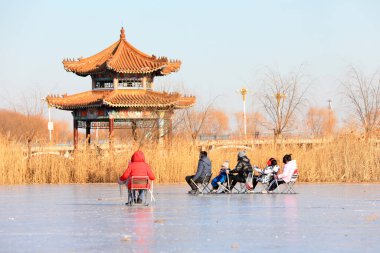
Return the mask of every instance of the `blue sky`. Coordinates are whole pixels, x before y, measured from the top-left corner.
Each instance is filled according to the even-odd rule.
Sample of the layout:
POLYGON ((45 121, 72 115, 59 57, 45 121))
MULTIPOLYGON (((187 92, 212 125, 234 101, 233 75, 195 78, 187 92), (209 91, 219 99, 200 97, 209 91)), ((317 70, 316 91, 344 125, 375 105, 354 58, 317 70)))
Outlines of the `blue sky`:
MULTIPOLYGON (((43 93, 66 93, 71 94, 91 89, 90 79, 77 76, 64 70, 61 61, 67 57, 85 57, 95 54, 117 40, 121 26, 125 27, 127 40, 143 52, 181 60, 183 64, 180 71, 167 77, 157 78, 156 83, 181 90, 185 87, 187 92, 196 95, 200 103, 205 103, 220 94, 215 106, 225 108, 229 113, 241 110, 241 99, 235 91, 244 86, 252 90, 251 105, 262 87, 259 76, 264 66, 269 66, 286 73, 305 63, 305 71, 312 81, 310 104, 316 106, 327 106, 327 99, 332 98, 334 107, 338 110, 343 108, 338 80, 342 78, 349 64, 354 64, 369 73, 378 69, 380 61, 380 1, 323 1, 293 1, 289 0, 267 1, 143 1, 0 1, 0 81, 3 92, 0 108, 8 105, 6 100, 34 90, 43 93)), ((70 119, 71 114, 54 112, 54 117, 70 119)))

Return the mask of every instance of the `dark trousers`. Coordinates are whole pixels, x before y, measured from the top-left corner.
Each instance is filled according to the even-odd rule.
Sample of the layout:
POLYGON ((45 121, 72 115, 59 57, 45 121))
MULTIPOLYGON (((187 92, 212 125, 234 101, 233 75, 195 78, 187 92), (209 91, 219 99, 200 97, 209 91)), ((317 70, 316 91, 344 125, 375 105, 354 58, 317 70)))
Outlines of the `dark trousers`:
POLYGON ((258 183, 257 178, 258 180, 258 176, 253 176, 252 179, 252 189, 250 190, 254 190, 256 186, 258 183))
MULTIPOLYGON (((241 175, 231 175, 229 176, 230 180, 230 189, 233 189, 237 182, 246 183, 245 177, 241 175)), ((257 180, 258 176, 253 176, 252 179, 252 188, 249 190, 254 190, 258 182, 257 180)))
MULTIPOLYGON (((186 176, 185 179, 188 184, 189 184, 192 189, 192 190, 196 190, 198 189, 197 186, 190 180, 196 175, 189 175, 191 176, 186 176)), ((197 183, 201 183, 203 182, 203 178, 201 178, 199 177, 198 179, 193 182, 197 183)))
POLYGON ((275 179, 271 179, 271 181, 269 183, 268 191, 272 191, 276 189, 278 184, 279 185, 286 183, 285 182, 285 181, 281 179, 277 180, 277 184, 275 179))
POLYGON ((245 183, 246 181, 244 176, 242 175, 236 174, 238 175, 229 174, 229 179, 230 189, 228 190, 232 190, 236 184, 238 182, 245 183))
POLYGON ((134 191, 132 194, 132 190, 130 190, 129 191, 129 195, 130 201, 135 201, 135 202, 139 200, 143 202, 145 201, 146 194, 147 190, 143 189, 139 189, 141 190, 133 190, 134 191))

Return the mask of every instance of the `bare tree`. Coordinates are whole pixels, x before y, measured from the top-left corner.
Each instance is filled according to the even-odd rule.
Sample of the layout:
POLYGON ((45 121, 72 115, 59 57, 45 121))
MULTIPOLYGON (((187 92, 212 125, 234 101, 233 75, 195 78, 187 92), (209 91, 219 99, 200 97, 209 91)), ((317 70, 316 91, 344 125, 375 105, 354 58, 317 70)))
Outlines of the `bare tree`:
POLYGON ((219 109, 211 108, 208 112, 208 114, 205 118, 202 129, 201 130, 201 134, 210 135, 214 135, 214 136, 222 134, 225 134, 229 129, 229 119, 227 115, 224 111, 219 109))
POLYGON ((275 143, 284 131, 289 129, 295 118, 295 113, 300 107, 300 106, 306 102, 305 94, 309 86, 303 73, 302 66, 297 71, 291 73, 286 76, 281 75, 278 71, 268 68, 265 74, 263 82, 264 87, 264 93, 260 100, 263 106, 269 121, 266 128, 273 129, 275 143), (301 87, 305 86, 305 88, 301 87))
POLYGON ((45 103, 40 99, 44 97, 43 96, 41 92, 37 90, 31 90, 26 93, 24 92, 19 93, 19 95, 15 100, 15 96, 12 95, 8 93, 9 94, 4 95, 2 99, 7 103, 9 108, 15 112, 18 112, 23 114, 27 116, 38 116, 42 117, 44 113, 45 103))
POLYGON ((311 107, 308 112, 307 115, 306 124, 311 134, 315 137, 319 137, 328 135, 332 133, 334 129, 336 122, 335 112, 327 108, 323 108, 311 107))
POLYGON ((344 90, 344 95, 347 100, 348 104, 352 110, 356 119, 361 125, 366 139, 370 138, 371 136, 378 126, 380 122, 380 78, 378 70, 371 75, 367 76, 364 74, 357 68, 355 66, 351 65, 348 70, 346 80, 342 81, 342 83, 344 90))
POLYGON ((27 94, 22 91, 17 99, 13 99, 15 96, 7 96, 3 99, 8 102, 8 107, 12 109, 13 112, 18 113, 25 115, 25 119, 18 124, 28 126, 24 128, 23 134, 21 139, 26 140, 29 148, 36 137, 41 138, 45 137, 43 134, 43 128, 41 128, 41 123, 44 119, 43 120, 44 106, 44 102, 41 101, 42 96, 40 91, 36 90, 30 90, 27 94))
POLYGON ((206 119, 207 115, 215 101, 217 97, 215 97, 212 101, 205 106, 205 107, 198 111, 193 107, 186 109, 185 114, 184 113, 185 118, 184 120, 187 127, 187 130, 190 135, 192 139, 193 143, 195 143, 196 139, 197 139, 206 119))
MULTIPOLYGON (((247 133, 257 138, 264 132, 266 119, 265 118, 260 112, 254 112, 250 113, 247 113, 247 133)), ((243 113, 242 111, 234 113, 234 114, 237 125, 238 126, 236 132, 237 135, 240 136, 244 135, 243 122, 243 113)))

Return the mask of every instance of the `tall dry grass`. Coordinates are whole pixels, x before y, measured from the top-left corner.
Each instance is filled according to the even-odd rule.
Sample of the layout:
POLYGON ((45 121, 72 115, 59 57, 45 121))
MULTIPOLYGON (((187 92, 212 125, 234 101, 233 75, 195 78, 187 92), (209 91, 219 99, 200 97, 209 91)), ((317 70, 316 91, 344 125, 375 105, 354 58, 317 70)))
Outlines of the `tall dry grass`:
MULTIPOLYGON (((0 184, 51 183, 82 183, 105 182, 116 182, 117 177, 121 175, 125 169, 130 158, 136 147, 130 146, 121 152, 98 151, 91 149, 77 150, 70 159, 55 155, 44 155, 34 156, 28 159, 22 145, 13 141, 0 137, 0 184)), ((332 142, 306 149, 298 146, 274 148, 273 145, 246 151, 253 164, 263 167, 268 157, 275 157, 280 162, 284 154, 289 153, 297 160, 300 174, 300 181, 307 182, 380 182, 380 176, 380 150, 376 145, 349 137, 337 138, 332 142)), ((196 168, 199 149, 189 142, 181 141, 173 141, 172 145, 167 147, 156 145, 146 145, 141 149, 145 154, 147 162, 151 165, 159 183, 175 183, 184 182, 184 176, 193 174, 196 168)), ((222 149, 208 152, 213 165, 213 174, 217 174, 220 166, 225 160, 229 160, 232 168, 236 163, 237 149, 222 149)))

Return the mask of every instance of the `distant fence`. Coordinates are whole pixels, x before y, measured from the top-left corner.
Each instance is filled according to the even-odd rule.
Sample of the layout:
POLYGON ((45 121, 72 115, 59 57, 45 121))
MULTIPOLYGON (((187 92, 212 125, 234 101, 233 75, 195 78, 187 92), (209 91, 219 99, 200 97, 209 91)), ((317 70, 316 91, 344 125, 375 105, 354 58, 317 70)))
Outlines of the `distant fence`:
POLYGON ((227 140, 246 139, 269 139, 267 138, 273 139, 273 133, 271 133, 265 132, 265 133, 257 131, 257 132, 247 134, 247 135, 240 134, 240 135, 235 134, 215 135, 199 135, 198 139, 199 141, 216 140, 227 140))
POLYGON ((231 136, 232 135, 200 135, 198 139, 201 141, 216 140, 229 140, 231 136))

